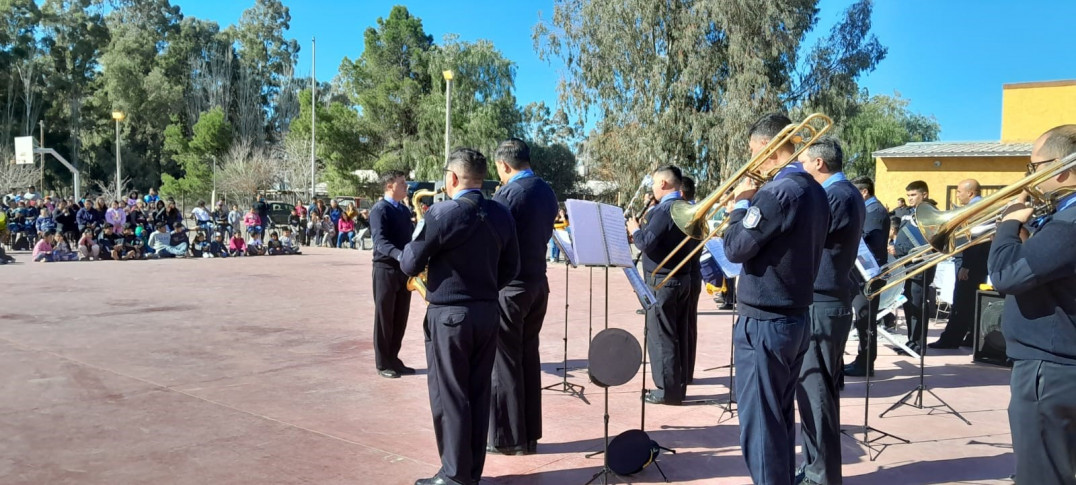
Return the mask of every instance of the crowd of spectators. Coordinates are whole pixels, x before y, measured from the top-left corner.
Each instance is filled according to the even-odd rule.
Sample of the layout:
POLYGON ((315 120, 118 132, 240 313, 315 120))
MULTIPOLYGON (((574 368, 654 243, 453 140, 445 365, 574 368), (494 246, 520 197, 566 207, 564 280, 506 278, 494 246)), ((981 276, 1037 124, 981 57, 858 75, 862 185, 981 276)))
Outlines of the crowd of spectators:
POLYGON ((243 256, 300 254, 300 239, 306 238, 306 228, 271 224, 263 197, 252 206, 245 217, 234 204, 229 212, 221 202, 211 211, 200 200, 190 214, 193 231, 187 231, 184 216, 173 199, 162 200, 153 188, 145 196, 132 192, 121 200, 109 202, 102 197, 80 201, 39 195, 32 185, 25 194, 5 196, 0 204, 0 265, 12 261, 3 249, 32 250, 34 262, 156 259, 161 258, 186 257, 209 258, 243 256))

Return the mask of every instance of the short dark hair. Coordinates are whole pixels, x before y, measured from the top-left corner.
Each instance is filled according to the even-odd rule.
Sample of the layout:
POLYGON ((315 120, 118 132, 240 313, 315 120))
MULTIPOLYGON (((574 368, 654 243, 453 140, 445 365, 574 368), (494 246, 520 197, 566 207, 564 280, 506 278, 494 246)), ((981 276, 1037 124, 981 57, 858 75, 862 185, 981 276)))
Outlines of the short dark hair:
POLYGON ((382 174, 379 179, 382 188, 393 182, 395 180, 400 177, 405 177, 406 179, 407 174, 400 170, 390 170, 383 173, 382 174))
POLYGON ((674 187, 678 188, 682 187, 683 179, 683 175, 681 169, 673 165, 667 165, 658 168, 654 171, 654 175, 671 176, 674 187))
POLYGON ((874 196, 875 194, 874 182, 870 177, 866 176, 859 176, 852 180, 852 184, 856 186, 860 190, 866 190, 869 196, 874 196))
POLYGON ((528 168, 530 164, 530 152, 529 147, 523 140, 516 138, 510 138, 500 143, 495 152, 495 161, 502 161, 509 165, 512 169, 517 170, 528 168))
POLYGON ((750 127, 749 132, 749 137, 754 138, 758 137, 772 140, 775 137, 785 128, 792 123, 789 117, 782 113, 770 113, 763 116, 750 127))
POLYGON ((471 182, 481 182, 486 176, 488 172, 487 160, 485 156, 477 150, 470 148, 463 147, 454 149, 449 156, 446 165, 446 169, 454 171, 458 176, 471 182))
POLYGON ((1068 155, 1076 152, 1076 124, 1069 124, 1055 127, 1044 133, 1045 140, 1039 151, 1041 155, 1050 158, 1063 158, 1068 155))
POLYGON ((929 193, 928 185, 925 181, 917 180, 910 183, 906 186, 906 191, 916 191, 924 193, 929 193))
POLYGON ((681 182, 681 194, 684 200, 688 200, 689 201, 695 199, 696 195, 696 186, 695 181, 692 177, 688 176, 683 176, 681 182))
POLYGON ((806 150, 809 158, 822 158, 828 173, 835 173, 843 171, 843 152, 839 140, 831 136, 825 135, 814 141, 806 150))

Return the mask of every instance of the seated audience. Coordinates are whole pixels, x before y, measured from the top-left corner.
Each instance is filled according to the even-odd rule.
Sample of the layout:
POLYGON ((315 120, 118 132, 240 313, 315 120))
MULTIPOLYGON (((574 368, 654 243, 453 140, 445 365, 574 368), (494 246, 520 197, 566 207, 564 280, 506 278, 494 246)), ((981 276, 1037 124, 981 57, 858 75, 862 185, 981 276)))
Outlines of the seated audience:
POLYGON ((51 230, 45 232, 41 238, 37 242, 32 253, 32 261, 37 262, 52 262, 53 260, 52 255, 54 238, 57 234, 55 230, 51 230))
POLYGON ((237 230, 232 236, 229 242, 229 255, 237 257, 246 255, 247 247, 246 243, 242 236, 237 230))
POLYGON ((96 259, 99 259, 100 247, 94 237, 94 231, 91 229, 84 229, 82 235, 77 244, 78 248, 79 260, 84 261, 92 261, 96 259))

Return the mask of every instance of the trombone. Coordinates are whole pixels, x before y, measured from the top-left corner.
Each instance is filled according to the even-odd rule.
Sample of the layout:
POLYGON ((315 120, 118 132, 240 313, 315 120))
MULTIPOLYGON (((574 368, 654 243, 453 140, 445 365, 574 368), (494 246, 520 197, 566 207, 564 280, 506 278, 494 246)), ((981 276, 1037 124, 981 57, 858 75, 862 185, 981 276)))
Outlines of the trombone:
MULTIPOLYGON (((651 273, 651 278, 656 278, 658 271, 670 263, 673 257, 692 239, 704 241, 723 233, 728 223, 727 217, 709 232, 707 221, 717 209, 726 205, 734 197, 733 190, 745 179, 751 179, 761 185, 769 181, 788 165, 796 160, 799 155, 814 142, 833 127, 833 122, 828 116, 815 112, 799 123, 788 125, 777 135, 756 155, 701 202, 693 205, 683 201, 676 201, 671 208, 671 215, 674 222, 686 236, 651 273), (801 144, 788 159, 768 170, 763 170, 763 165, 771 157, 787 143, 801 144), (811 125, 816 121, 821 122, 820 126, 811 125)), ((660 289, 692 259, 704 247, 700 243, 656 285, 654 289, 660 289)))
MULTIPOLYGON (((445 190, 443 188, 436 190, 420 189, 413 194, 412 201, 412 205, 415 209, 416 219, 418 224, 422 223, 424 215, 420 202, 422 198, 434 196, 445 190)), ((426 302, 427 288, 427 271, 423 270, 418 276, 409 278, 406 284, 407 291, 416 291, 426 302)))
MULTIPOLYGON (((628 218, 636 214, 632 209, 640 196, 652 187, 653 181, 651 174, 647 174, 641 181, 637 189, 625 207, 625 213, 628 218)), ((637 219, 642 219, 642 217, 649 208, 649 205, 644 205, 638 213, 637 219)), ((649 199, 644 197, 644 203, 649 199)))
POLYGON ((1045 215, 1055 211, 1058 200, 1074 192, 1071 187, 1048 192, 1038 189, 1039 185, 1070 170, 1076 169, 1076 153, 1072 153, 1054 164, 1029 175, 970 206, 947 211, 940 211, 929 205, 920 205, 916 210, 916 224, 929 242, 887 266, 885 272, 873 278, 867 283, 868 287, 899 267, 907 267, 906 273, 875 291, 868 293, 865 297, 872 299, 889 289, 935 266, 955 254, 963 251, 972 246, 991 240, 996 231, 997 223, 1013 198, 1026 192, 1033 201, 1034 217, 1045 215), (920 262, 912 263, 913 257, 927 256, 920 262))

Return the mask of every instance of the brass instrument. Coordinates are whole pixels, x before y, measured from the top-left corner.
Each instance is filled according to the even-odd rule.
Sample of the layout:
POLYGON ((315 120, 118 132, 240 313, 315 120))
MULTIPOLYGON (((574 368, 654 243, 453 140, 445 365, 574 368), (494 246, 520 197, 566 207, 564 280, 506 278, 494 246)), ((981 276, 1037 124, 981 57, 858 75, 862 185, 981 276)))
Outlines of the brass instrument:
MULTIPOLYGON (((667 265, 677 252, 691 239, 704 241, 723 233, 728 223, 728 217, 708 232, 709 226, 707 221, 717 209, 726 205, 734 196, 733 190, 745 179, 751 179, 757 182, 760 186, 774 177, 785 167, 796 160, 799 155, 815 141, 833 127, 833 122, 828 116, 815 112, 799 123, 787 126, 766 145, 761 151, 703 200, 693 205, 685 201, 676 201, 671 208, 672 219, 685 235, 684 240, 651 272, 651 278, 656 277, 658 271, 667 265), (767 170, 761 169, 767 160, 787 143, 801 144, 787 160, 767 170), (812 125, 816 120, 822 124, 817 127, 812 125)), ((662 287, 704 247, 699 244, 655 286, 655 290, 662 287)))
MULTIPOLYGON (((647 174, 640 183, 636 191, 625 207, 624 209, 627 217, 635 216, 636 212, 632 210, 636 201, 646 190, 652 188, 653 180, 651 175, 647 174)), ((649 206, 644 205, 638 213, 637 219, 641 219, 647 210, 649 206)))
MULTIPOLYGON (((443 190, 434 190, 422 189, 416 191, 412 197, 412 205, 415 209, 416 219, 417 223, 421 224, 424 216, 424 212, 421 207, 420 201, 422 198, 435 196, 443 190)), ((427 273, 425 269, 419 276, 409 278, 406 284, 407 291, 415 291, 426 301, 427 288, 426 284, 427 278, 427 273)))
POLYGON ((914 250, 907 255, 887 265, 883 272, 868 282, 867 287, 880 280, 897 268, 905 267, 906 273, 876 290, 866 295, 868 299, 872 299, 889 289, 933 267, 952 256, 974 246, 991 240, 996 230, 997 222, 1014 197, 1026 192, 1034 201, 1032 205, 1036 216, 1046 215, 1054 211, 1057 201, 1073 192, 1073 188, 1069 187, 1051 192, 1045 192, 1037 188, 1040 184, 1058 176, 1066 171, 1076 169, 1076 152, 1065 157, 1055 164, 1041 169, 971 205, 949 211, 940 211, 927 204, 920 204, 916 210, 916 223, 929 243, 914 250))

